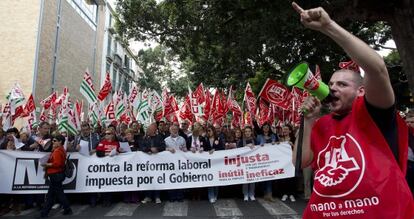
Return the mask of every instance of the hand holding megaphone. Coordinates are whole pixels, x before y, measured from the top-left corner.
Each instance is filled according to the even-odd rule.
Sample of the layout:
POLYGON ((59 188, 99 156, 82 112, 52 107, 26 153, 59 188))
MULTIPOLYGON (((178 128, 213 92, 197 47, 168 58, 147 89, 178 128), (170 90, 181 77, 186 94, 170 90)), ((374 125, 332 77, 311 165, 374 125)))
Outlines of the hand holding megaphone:
POLYGON ((313 96, 308 96, 303 102, 300 110, 301 112, 307 120, 312 120, 317 118, 320 116, 321 106, 322 106, 321 101, 317 98, 313 96))
POLYGON ((329 86, 322 81, 317 79, 313 74, 309 67, 309 63, 303 62, 293 68, 290 72, 287 78, 286 84, 289 86, 294 86, 306 91, 313 95, 306 100, 305 101, 301 109, 301 113, 306 114, 306 117, 312 117, 317 115, 313 115, 313 111, 316 110, 318 114, 320 110, 320 106, 328 103, 332 101, 332 96, 330 92, 329 86))

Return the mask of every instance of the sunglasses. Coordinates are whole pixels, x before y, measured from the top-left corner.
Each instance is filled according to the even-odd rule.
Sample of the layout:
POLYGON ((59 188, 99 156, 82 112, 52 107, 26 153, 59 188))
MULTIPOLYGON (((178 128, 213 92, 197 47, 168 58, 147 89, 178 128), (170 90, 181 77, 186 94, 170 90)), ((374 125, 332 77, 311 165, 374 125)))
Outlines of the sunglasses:
POLYGON ((56 139, 53 139, 52 142, 60 142, 56 139))
POLYGON ((112 133, 105 133, 105 135, 112 135, 112 133))

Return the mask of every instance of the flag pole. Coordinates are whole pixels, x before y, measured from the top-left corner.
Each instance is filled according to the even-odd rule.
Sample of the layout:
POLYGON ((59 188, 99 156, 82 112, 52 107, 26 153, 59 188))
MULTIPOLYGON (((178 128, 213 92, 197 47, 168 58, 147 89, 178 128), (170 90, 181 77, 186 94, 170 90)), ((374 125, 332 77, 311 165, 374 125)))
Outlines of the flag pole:
POLYGON ((301 176, 302 172, 301 170, 302 160, 302 147, 303 141, 304 123, 304 116, 305 115, 301 114, 300 119, 300 124, 298 138, 296 156, 295 171, 295 175, 296 177, 301 176))

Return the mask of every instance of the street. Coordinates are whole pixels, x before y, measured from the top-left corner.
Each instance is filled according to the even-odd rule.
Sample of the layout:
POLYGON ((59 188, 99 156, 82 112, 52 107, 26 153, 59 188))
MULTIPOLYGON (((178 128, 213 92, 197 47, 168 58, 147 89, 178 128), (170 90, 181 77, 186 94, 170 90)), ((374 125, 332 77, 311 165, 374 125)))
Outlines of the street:
MULTIPOLYGON (((69 216, 65 216, 61 214, 61 210, 52 210, 49 215, 49 218, 87 218, 91 219, 98 218, 149 218, 153 219, 162 218, 183 218, 188 219, 195 218, 199 219, 206 218, 235 218, 240 219, 257 218, 264 219, 268 218, 293 219, 300 218, 307 203, 302 199, 298 198, 296 202, 287 201, 283 202, 278 199, 274 202, 267 202, 258 197, 257 201, 249 202, 245 202, 241 199, 219 199, 216 203, 212 204, 205 200, 199 201, 170 202, 166 201, 161 204, 149 203, 151 204, 128 204, 121 202, 115 203, 106 208, 99 206, 92 208, 88 205, 72 205, 73 215, 69 216)), ((3 216, 3 218, 13 218, 17 219, 34 218, 38 217, 39 213, 35 208, 22 211, 17 215, 11 212, 3 216)))

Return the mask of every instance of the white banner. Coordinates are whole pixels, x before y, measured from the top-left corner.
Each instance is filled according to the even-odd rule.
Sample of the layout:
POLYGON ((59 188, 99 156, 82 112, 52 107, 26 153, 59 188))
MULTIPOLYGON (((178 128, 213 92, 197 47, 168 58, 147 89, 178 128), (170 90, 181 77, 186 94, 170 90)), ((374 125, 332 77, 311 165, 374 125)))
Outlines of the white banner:
MULTIPOLYGON (((159 190, 230 185, 264 181, 290 177, 294 176, 294 167, 292 163, 292 153, 291 146, 285 142, 275 145, 256 146, 253 150, 247 147, 222 151, 217 151, 212 154, 206 152, 200 153, 184 152, 178 151, 174 153, 166 151, 154 155, 150 155, 140 152, 123 153, 113 157, 107 157, 85 156, 78 153, 71 153, 71 159, 76 167, 72 178, 67 178, 64 182, 65 190, 70 193, 126 191, 147 190, 159 190)), ((40 165, 39 160, 46 153, 0 150, 0 159, 2 163, 0 167, 0 193, 46 193, 48 188, 43 169, 40 165)))

